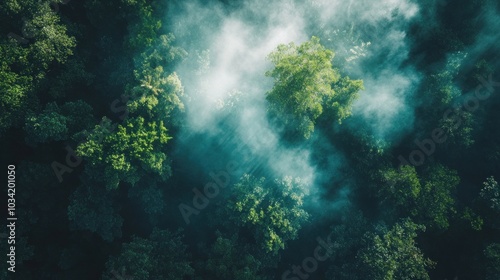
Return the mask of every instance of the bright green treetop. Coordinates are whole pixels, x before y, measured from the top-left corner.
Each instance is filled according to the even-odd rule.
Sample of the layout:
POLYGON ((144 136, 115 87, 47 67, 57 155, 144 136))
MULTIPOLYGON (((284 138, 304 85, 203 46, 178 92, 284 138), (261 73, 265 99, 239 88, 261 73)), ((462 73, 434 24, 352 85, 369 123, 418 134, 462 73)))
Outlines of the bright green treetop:
POLYGON ((88 161, 88 174, 102 182, 105 182, 108 189, 112 189, 117 188, 120 181, 124 181, 133 185, 138 182, 142 175, 151 174, 157 175, 161 180, 165 180, 171 175, 170 167, 164 149, 167 141, 172 138, 168 136, 167 131, 162 121, 156 122, 145 122, 142 117, 128 119, 114 130, 109 120, 105 120, 94 128, 84 143, 78 146, 77 153, 88 161))
POLYGON ((352 94, 358 91, 362 86, 361 81, 352 81, 347 78, 341 79, 338 69, 332 68, 333 51, 327 49, 321 45, 317 37, 312 37, 311 40, 298 46, 293 43, 278 46, 277 50, 271 53, 268 58, 274 64, 274 68, 265 74, 273 78, 275 82, 271 91, 267 92, 267 98, 271 115, 288 133, 298 133, 308 139, 314 130, 316 120, 327 110, 335 121, 340 121, 351 113, 349 109, 352 94))

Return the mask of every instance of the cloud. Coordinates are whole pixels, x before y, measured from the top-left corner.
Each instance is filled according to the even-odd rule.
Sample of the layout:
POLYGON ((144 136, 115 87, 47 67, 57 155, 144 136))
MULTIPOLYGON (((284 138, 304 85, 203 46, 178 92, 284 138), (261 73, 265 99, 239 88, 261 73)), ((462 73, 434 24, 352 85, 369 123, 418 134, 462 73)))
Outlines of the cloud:
POLYGON ((308 150, 288 150, 282 147, 275 132, 266 120, 265 92, 272 88, 272 80, 265 77, 265 73, 271 66, 266 57, 277 45, 294 41, 299 43, 309 39, 304 30, 304 22, 301 10, 291 1, 280 1, 276 3, 268 3, 264 1, 254 1, 230 13, 221 12, 220 8, 205 7, 189 2, 184 8, 185 13, 176 15, 173 20, 179 22, 178 29, 173 31, 182 44, 189 40, 200 40, 194 45, 192 41, 187 44, 188 52, 192 54, 204 50, 210 50, 210 69, 198 76, 193 76, 193 63, 186 63, 177 70, 191 99, 188 103, 188 125, 191 131, 201 132, 213 135, 219 133, 220 113, 216 104, 221 100, 227 100, 230 94, 236 91, 241 92, 241 102, 245 105, 238 115, 239 123, 235 130, 226 133, 233 133, 234 141, 240 141, 250 148, 255 155, 260 158, 277 177, 288 175, 307 177, 312 184, 313 169, 308 162, 308 150), (201 34, 198 38, 193 38, 190 34, 201 34), (188 34, 185 39, 177 34, 188 34), (188 33, 185 28, 192 29, 188 33), (194 13, 197 17, 193 18, 194 13))
POLYGON ((272 86, 271 81, 263 76, 270 65, 266 58, 269 53, 279 44, 284 43, 305 41, 307 37, 303 30, 304 23, 299 11, 295 9, 292 2, 284 1, 272 4, 261 1, 256 1, 228 14, 221 12, 221 8, 205 7, 187 1, 184 14, 172 15, 175 21, 179 23, 173 31, 183 44, 188 40, 190 44, 184 44, 190 53, 209 49, 210 55, 210 70, 199 77, 192 77, 193 67, 180 67, 178 71, 186 87, 188 93, 194 100, 191 105, 196 107, 194 115, 189 115, 189 122, 197 129, 203 129, 213 121, 212 117, 216 112, 215 105, 218 100, 226 98, 230 92, 237 90, 249 95, 253 95, 257 98, 262 98, 264 92, 272 86), (189 36, 183 37, 177 34, 203 34, 197 37, 189 36))
POLYGON ((412 127, 414 119, 413 110, 411 103, 413 93, 420 80, 415 73, 402 73, 392 72, 391 69, 385 69, 374 77, 369 77, 364 80, 366 90, 362 93, 365 95, 354 104, 353 111, 356 116, 363 118, 363 121, 371 130, 376 139, 391 140, 396 140, 401 134, 412 127))
MULTIPOLYGON (((363 56, 349 62, 349 74, 352 78, 365 80, 365 89, 353 109, 356 120, 350 125, 364 125, 380 138, 390 138, 413 125, 413 117, 410 102, 415 85, 420 81, 415 70, 402 66, 408 55, 410 46, 406 40, 406 33, 410 20, 418 14, 419 8, 407 0, 369 1, 296 1, 286 0, 270 1, 243 1, 241 5, 227 9, 216 3, 205 5, 195 1, 185 1, 170 9, 169 18, 173 23, 172 30, 177 38, 177 42, 189 52, 188 60, 176 69, 186 90, 187 119, 182 138, 187 140, 192 133, 205 135, 203 140, 197 140, 201 147, 210 147, 208 143, 214 138, 225 139, 222 143, 228 147, 224 155, 228 160, 241 158, 240 152, 229 151, 230 143, 241 143, 251 150, 253 165, 262 167, 270 177, 279 178, 285 176, 301 177, 312 186, 312 193, 321 193, 316 186, 324 184, 333 177, 344 178, 340 171, 343 166, 342 155, 331 146, 326 147, 329 157, 327 166, 320 169, 311 161, 312 148, 307 146, 291 147, 283 144, 274 128, 270 126, 266 117, 267 105, 264 94, 272 88, 272 80, 264 75, 272 66, 266 58, 279 44, 301 43, 316 35, 314 30, 346 29, 342 36, 329 38, 323 37, 322 43, 332 42, 331 46, 339 46, 348 51, 362 41, 372 41, 363 56), (229 121, 221 118, 220 104, 231 104, 235 92, 239 92, 236 108, 229 121), (206 56, 203 61, 206 66, 202 72, 198 62, 203 52, 206 56), (366 32, 362 26, 374 26, 374 31, 366 32)), ((199 154, 199 162, 208 161, 207 151, 199 154)), ((349 193, 348 187, 338 183, 344 194, 349 193)), ((346 200, 348 195, 340 195, 337 199, 346 200)), ((208 167, 212 163, 202 163, 208 167)))
POLYGON ((481 21, 482 25, 480 29, 475 32, 476 36, 472 45, 467 48, 467 52, 475 59, 487 52, 495 52, 496 57, 496 61, 492 62, 500 66, 500 61, 498 58, 498 42, 500 42, 500 8, 498 4, 493 1, 488 1, 484 6, 480 14, 477 18, 478 21, 481 21))

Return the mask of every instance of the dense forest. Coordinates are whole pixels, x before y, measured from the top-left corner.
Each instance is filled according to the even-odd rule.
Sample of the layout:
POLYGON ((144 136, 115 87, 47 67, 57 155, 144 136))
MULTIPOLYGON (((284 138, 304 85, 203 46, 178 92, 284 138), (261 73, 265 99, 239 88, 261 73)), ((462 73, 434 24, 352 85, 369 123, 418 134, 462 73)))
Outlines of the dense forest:
POLYGON ((0 9, 0 124, 1 168, 6 171, 1 198, 4 213, 0 241, 2 255, 0 279, 72 279, 154 280, 213 279, 244 280, 286 279, 405 280, 415 279, 500 280, 500 0, 279 0, 275 1, 253 0, 1 0, 0 9))

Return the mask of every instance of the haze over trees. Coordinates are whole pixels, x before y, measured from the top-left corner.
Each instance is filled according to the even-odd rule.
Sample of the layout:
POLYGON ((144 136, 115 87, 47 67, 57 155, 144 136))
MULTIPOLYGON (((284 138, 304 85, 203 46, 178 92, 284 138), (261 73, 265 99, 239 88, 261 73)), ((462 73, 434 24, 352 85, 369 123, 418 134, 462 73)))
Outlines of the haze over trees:
POLYGON ((15 245, 15 274, 9 271, 10 264, 2 259, 0 279, 204 279, 257 280, 280 279, 416 280, 427 279, 500 279, 500 137, 499 58, 500 2, 492 0, 451 2, 410 0, 382 1, 239 1, 115 0, 63 1, 7 0, 0 4, 0 139, 2 166, 16 165, 16 192, 4 192, 3 201, 16 198, 16 243, 11 245, 0 231, 0 248, 4 255, 15 245))

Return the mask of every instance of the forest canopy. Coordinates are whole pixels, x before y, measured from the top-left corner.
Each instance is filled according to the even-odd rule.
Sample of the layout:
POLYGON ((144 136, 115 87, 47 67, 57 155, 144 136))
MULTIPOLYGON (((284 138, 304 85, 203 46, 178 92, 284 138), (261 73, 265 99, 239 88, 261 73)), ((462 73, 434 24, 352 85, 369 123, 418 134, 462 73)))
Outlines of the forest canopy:
POLYGON ((1 263, 0 279, 145 279, 197 280, 344 279, 349 280, 500 279, 500 110, 499 83, 500 2, 493 0, 470 1, 391 0, 369 1, 157 0, 5 0, 0 5, 0 139, 2 168, 7 169, 7 186, 0 199, 6 202, 7 222, 0 234, 1 263))

